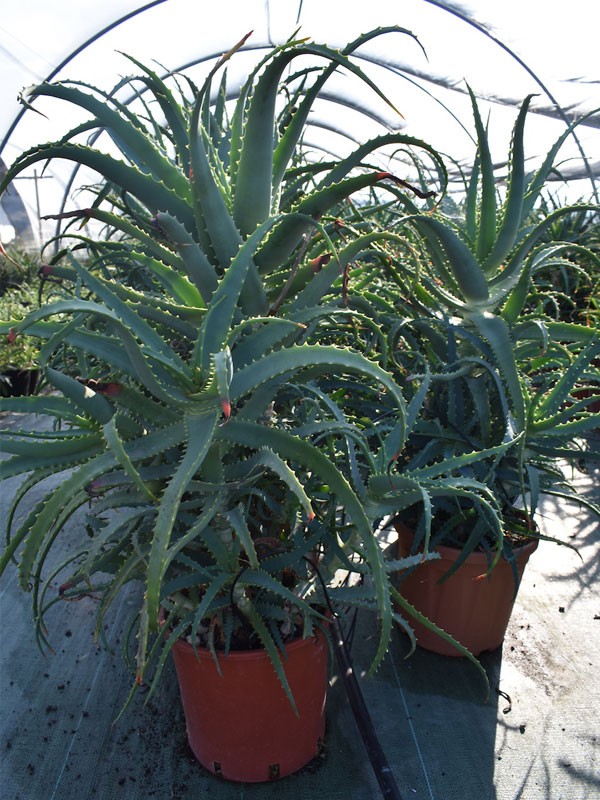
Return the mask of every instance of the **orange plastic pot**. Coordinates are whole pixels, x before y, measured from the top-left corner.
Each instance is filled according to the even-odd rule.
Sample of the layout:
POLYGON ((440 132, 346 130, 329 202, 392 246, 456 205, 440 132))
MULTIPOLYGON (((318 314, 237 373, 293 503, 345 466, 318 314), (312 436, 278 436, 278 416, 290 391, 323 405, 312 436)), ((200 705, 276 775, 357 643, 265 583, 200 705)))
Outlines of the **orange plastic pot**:
MULTIPOLYGON (((502 558, 488 577, 488 559, 484 553, 472 553, 454 574, 441 583, 438 582, 459 557, 460 549, 439 545, 436 549, 441 559, 424 562, 405 577, 400 576, 399 593, 420 612, 476 655, 499 647, 503 642, 515 599, 515 576, 510 564, 502 558)), ((414 631, 418 645, 428 650, 445 655, 460 656, 456 648, 418 622, 406 616, 414 631)), ((527 562, 539 543, 534 540, 515 551, 515 560, 520 583, 527 562)), ((399 535, 398 546, 400 558, 409 556, 413 538, 413 532, 402 525, 395 525, 399 535)))
POLYGON ((325 706, 327 686, 328 647, 324 636, 320 631, 315 637, 295 640, 286 647, 282 659, 286 675, 298 709, 297 717, 276 675, 268 654, 264 650, 240 651, 219 655, 220 674, 209 650, 197 648, 197 656, 191 645, 182 640, 176 642, 172 650, 178 678, 186 722, 189 744, 196 757, 204 767, 228 780, 244 782, 261 782, 283 777, 301 768, 320 752, 325 732, 325 706))

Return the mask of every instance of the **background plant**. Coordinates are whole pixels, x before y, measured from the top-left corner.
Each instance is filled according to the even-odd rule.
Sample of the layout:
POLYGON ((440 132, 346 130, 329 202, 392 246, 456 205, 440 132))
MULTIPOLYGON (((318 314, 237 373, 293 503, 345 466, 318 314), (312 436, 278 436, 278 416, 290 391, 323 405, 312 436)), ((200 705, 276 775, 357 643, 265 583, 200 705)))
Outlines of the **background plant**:
MULTIPOLYGON (((540 304, 544 305, 548 316, 592 326, 597 322, 597 314, 594 322, 594 310, 600 290, 600 214, 597 208, 583 208, 565 217, 556 217, 548 227, 543 237, 544 241, 562 245, 554 259, 548 261, 532 274, 532 290, 528 305, 534 308, 540 304)), ((550 195, 544 195, 532 213, 531 225, 559 210, 559 204, 550 195)))
POLYGON ((40 260, 37 254, 21 251, 12 247, 5 247, 0 244, 0 296, 4 294, 9 290, 18 288, 25 285, 26 287, 37 282, 38 272, 41 265, 40 260))

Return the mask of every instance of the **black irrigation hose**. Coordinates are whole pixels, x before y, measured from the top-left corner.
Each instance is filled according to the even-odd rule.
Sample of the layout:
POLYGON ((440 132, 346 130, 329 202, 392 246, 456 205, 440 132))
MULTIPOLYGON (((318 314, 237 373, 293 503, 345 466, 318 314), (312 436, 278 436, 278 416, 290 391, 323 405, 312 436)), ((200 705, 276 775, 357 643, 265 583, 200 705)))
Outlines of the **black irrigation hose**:
POLYGON ((355 721, 368 755, 371 765, 376 777, 384 800, 403 800, 378 737, 353 668, 348 646, 337 614, 332 605, 324 582, 316 565, 312 560, 305 556, 304 558, 313 568, 321 584, 325 599, 331 615, 330 623, 333 633, 333 645, 340 676, 348 697, 355 721))
POLYGON ((355 674, 338 618, 333 616, 331 622, 333 633, 333 641, 338 667, 355 719, 384 800, 403 800, 396 783, 391 769, 382 748, 355 674))

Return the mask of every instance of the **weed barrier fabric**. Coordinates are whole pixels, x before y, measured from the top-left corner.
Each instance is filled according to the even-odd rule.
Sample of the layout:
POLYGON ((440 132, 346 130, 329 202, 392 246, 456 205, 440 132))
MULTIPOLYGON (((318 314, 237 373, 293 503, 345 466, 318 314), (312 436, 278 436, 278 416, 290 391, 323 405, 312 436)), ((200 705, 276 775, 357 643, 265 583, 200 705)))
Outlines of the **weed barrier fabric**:
MULTIPOLYGON (((595 698, 600 697, 600 580, 600 531, 597 521, 583 511, 562 508, 552 500, 543 506, 542 533, 559 535, 579 548, 581 559, 572 551, 543 541, 528 566, 503 648, 481 656, 493 691, 487 704, 481 678, 468 662, 419 650, 407 660, 408 640, 399 630, 394 633, 390 653, 374 677, 363 677, 377 641, 370 616, 359 614, 351 656, 366 703, 402 796, 419 800, 499 800, 560 798, 588 800, 600 794, 600 729, 595 698)), ((370 800, 381 796, 340 679, 333 669, 327 707, 328 719, 324 754, 295 775, 272 784, 230 784, 206 773, 189 751, 173 667, 168 666, 158 691, 147 704, 143 692, 137 695, 126 713, 115 723, 131 686, 131 676, 120 659, 119 649, 134 598, 124 594, 120 608, 106 620, 105 637, 116 654, 95 647, 93 640, 94 600, 55 604, 49 618, 49 637, 56 653, 44 656, 37 651, 27 597, 18 591, 15 572, 7 572, 0 587, 1 644, 0 648, 2 800, 69 800, 78 796, 87 800, 160 800, 279 799, 370 800)), ((600 475, 597 469, 576 477, 582 494, 599 497, 600 475)), ((2 494, 0 516, 4 521, 11 492, 2 494)), ((75 518, 70 529, 72 537, 80 534, 75 518)), ((2 424, 11 424, 10 415, 2 414, 2 424)))

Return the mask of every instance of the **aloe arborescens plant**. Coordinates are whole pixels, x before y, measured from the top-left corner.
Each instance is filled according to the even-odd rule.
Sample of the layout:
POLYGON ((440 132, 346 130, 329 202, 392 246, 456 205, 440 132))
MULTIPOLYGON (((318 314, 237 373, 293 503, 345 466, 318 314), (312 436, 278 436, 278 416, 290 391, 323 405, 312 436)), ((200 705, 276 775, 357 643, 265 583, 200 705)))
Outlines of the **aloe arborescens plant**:
POLYGON ((178 634, 185 634, 214 650, 245 642, 266 648, 293 704, 279 651, 288 636, 311 634, 323 621, 323 587, 340 566, 360 577, 370 575, 371 585, 344 589, 343 603, 355 601, 379 612, 381 631, 374 667, 385 653, 393 619, 388 570, 373 531, 366 503, 367 472, 374 465, 368 442, 377 442, 379 469, 402 447, 407 428, 405 402, 397 383, 380 365, 351 347, 356 314, 339 301, 349 264, 382 233, 339 237, 336 210, 351 193, 387 181, 407 186, 390 174, 361 164, 379 146, 403 144, 424 149, 444 170, 438 156, 424 143, 399 134, 382 135, 339 162, 312 165, 302 158, 301 139, 310 108, 328 77, 340 66, 378 90, 349 57, 364 42, 386 30, 362 36, 341 52, 303 41, 291 41, 269 53, 251 74, 230 110, 224 77, 212 104, 211 87, 216 75, 242 43, 224 56, 199 89, 189 81, 190 98, 138 63, 139 76, 129 81, 144 102, 139 116, 117 97, 74 82, 43 84, 31 92, 76 104, 91 118, 57 142, 36 147, 15 161, 1 188, 27 167, 45 159, 64 158, 93 169, 102 177, 90 208, 62 212, 61 248, 42 273, 62 283, 65 298, 46 304, 17 324, 3 323, 3 335, 27 332, 43 341, 40 358, 55 394, 12 402, 6 408, 50 415, 58 421, 53 432, 11 431, 3 435, 5 477, 26 474, 10 508, 8 542, 0 564, 2 571, 16 558, 22 587, 31 588, 38 634, 44 640, 44 613, 58 598, 49 593, 60 575, 61 596, 98 595, 98 624, 123 587, 135 580, 144 586, 137 618, 137 682, 144 680, 150 655, 160 667, 178 634), (89 501, 86 532, 66 563, 52 563, 65 523, 89 501), (385 417, 366 426, 350 407, 349 376, 364 395, 388 397, 385 417), (46 493, 15 531, 10 530, 16 509, 44 477, 64 472, 62 484, 46 493), (276 103, 285 68, 302 54, 326 60, 319 73, 311 66, 292 76, 281 116, 276 103), (93 241, 72 228, 87 219, 104 225, 105 237, 93 241), (110 153, 93 146, 99 130, 111 138, 110 153), (159 608, 167 613, 167 625, 160 629, 159 608))

